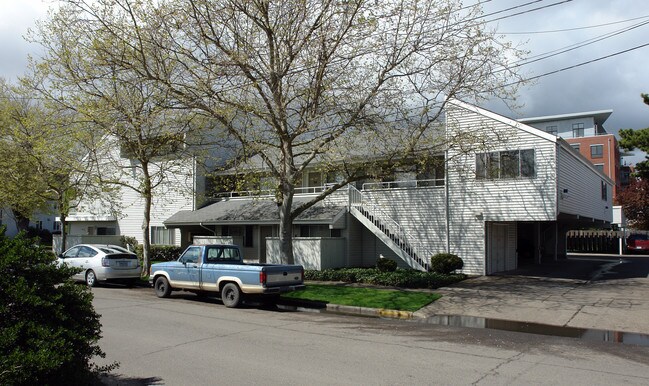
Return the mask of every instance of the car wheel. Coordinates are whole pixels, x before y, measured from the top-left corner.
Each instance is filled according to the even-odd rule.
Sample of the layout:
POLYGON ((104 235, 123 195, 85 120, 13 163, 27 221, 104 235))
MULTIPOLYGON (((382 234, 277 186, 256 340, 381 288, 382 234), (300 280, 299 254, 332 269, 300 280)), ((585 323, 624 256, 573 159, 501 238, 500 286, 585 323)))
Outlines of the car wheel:
POLYGON ((229 283, 224 286, 222 290, 221 297, 222 301, 226 307, 231 308, 235 308, 240 304, 241 300, 241 293, 237 285, 233 283, 229 283))
POLYGON ((169 296, 171 292, 171 285, 170 287, 168 280, 163 276, 159 276, 155 281, 154 286, 156 294, 159 298, 164 298, 169 297, 169 296))
POLYGON ((87 271, 85 280, 87 285, 90 287, 96 287, 97 285, 97 279, 95 274, 93 270, 88 270, 90 271, 87 271))

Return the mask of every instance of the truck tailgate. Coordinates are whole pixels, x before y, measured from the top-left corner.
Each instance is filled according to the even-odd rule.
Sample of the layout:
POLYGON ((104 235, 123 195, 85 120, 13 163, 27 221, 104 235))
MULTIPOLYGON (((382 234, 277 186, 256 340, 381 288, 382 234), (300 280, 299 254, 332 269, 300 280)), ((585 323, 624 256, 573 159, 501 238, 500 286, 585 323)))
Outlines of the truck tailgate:
POLYGON ((303 284, 303 272, 301 266, 275 266, 273 267, 265 267, 266 275, 266 283, 267 287, 287 286, 303 284))

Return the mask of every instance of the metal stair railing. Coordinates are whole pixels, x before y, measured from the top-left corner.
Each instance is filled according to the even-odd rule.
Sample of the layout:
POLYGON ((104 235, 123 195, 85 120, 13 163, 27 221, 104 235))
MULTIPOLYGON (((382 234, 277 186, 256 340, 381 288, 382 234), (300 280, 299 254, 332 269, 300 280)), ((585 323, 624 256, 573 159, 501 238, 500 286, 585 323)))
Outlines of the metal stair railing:
POLYGON ((430 251, 420 242, 414 241, 416 238, 375 203, 365 199, 364 194, 354 187, 349 185, 349 209, 354 208, 377 227, 382 232, 387 236, 403 251, 420 266, 427 271, 429 265, 430 251))

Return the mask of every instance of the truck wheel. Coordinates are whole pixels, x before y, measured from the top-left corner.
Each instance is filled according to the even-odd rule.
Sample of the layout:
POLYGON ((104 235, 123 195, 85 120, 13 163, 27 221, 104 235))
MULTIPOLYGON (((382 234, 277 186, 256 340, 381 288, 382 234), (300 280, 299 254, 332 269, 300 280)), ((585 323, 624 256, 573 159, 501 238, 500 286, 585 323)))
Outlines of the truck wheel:
POLYGON ((237 285, 233 283, 228 283, 223 287, 221 297, 222 301, 226 307, 231 308, 235 308, 240 304, 241 298, 241 293, 237 285))
POLYGON ((86 283, 89 287, 93 287, 97 286, 97 279, 95 274, 93 270, 89 270, 86 274, 86 283))
POLYGON ((168 298, 171 292, 171 287, 168 281, 164 276, 160 276, 155 280, 154 287, 157 297, 162 298, 168 298))

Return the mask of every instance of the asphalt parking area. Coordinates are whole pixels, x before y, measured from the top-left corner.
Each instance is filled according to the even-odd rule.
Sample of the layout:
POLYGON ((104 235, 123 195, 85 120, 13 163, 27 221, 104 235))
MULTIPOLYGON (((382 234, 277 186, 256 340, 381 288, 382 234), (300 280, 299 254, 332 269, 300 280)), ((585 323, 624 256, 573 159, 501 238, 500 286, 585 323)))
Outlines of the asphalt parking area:
POLYGON ((471 278, 455 285, 437 290, 444 297, 414 314, 418 317, 424 318, 436 315, 462 315, 554 325, 641 333, 649 335, 649 281, 648 275, 649 258, 620 258, 595 259, 583 256, 568 260, 565 265, 541 266, 506 273, 496 276, 486 276, 471 278))

